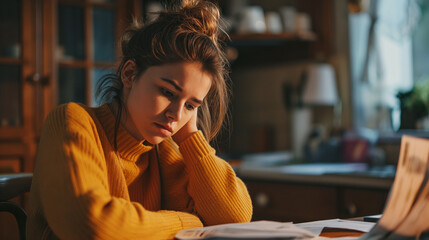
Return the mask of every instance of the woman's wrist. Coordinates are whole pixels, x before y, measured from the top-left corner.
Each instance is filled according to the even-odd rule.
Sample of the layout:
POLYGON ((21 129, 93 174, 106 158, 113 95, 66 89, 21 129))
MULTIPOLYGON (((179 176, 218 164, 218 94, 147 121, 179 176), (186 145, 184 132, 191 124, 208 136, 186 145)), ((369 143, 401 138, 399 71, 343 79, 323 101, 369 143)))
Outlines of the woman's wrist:
POLYGON ((208 155, 215 154, 215 151, 209 144, 201 131, 198 131, 198 132, 189 137, 179 145, 179 147, 180 151, 184 158, 189 160, 192 161, 198 161, 208 155))
POLYGON ((185 132, 178 132, 172 136, 173 140, 179 145, 183 142, 188 138, 195 134, 197 131, 198 133, 198 129, 196 129, 191 131, 185 132))

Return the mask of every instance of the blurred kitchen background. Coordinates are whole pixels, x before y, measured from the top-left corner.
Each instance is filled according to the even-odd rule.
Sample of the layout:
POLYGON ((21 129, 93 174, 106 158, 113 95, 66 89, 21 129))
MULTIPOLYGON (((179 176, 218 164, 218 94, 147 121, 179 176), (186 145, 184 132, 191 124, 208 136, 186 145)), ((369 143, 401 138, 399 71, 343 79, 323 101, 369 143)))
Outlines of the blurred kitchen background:
MULTIPOLYGON (((400 149, 400 137, 404 134, 429 138, 429 0, 218 0, 225 22, 225 31, 229 34, 225 46, 231 65, 230 73, 233 95, 229 130, 225 130, 214 144, 221 155, 233 165, 249 187, 255 207, 255 219, 269 219, 287 221, 305 221, 323 218, 349 217, 380 213, 391 185, 400 149), (287 164, 310 164, 313 169, 278 169, 287 164), (358 172, 355 178, 319 178, 319 175, 344 175, 358 172), (271 171, 269 167, 275 167, 279 171, 271 171)), ((65 102, 73 101, 95 106, 94 85, 103 74, 114 72, 119 58, 118 38, 134 17, 148 21, 155 16, 149 13, 164 7, 159 1, 134 0, 0 0, 0 172, 32 172, 43 120, 54 107, 65 102)), ((11 228, 0 223, 3 234, 11 228)), ((26 197, 15 201, 25 205, 26 197)))

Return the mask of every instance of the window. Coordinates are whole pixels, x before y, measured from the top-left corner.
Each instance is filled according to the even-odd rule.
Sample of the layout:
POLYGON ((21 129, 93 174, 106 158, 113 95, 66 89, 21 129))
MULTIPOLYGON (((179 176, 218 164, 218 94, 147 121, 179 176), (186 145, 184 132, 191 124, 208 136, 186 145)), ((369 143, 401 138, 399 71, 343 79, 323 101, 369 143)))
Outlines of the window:
POLYGON ((365 10, 349 14, 349 23, 352 89, 355 126, 359 128, 368 128, 384 132, 391 132, 403 129, 421 129, 429 131, 428 116, 426 112, 429 107, 429 86, 425 92, 426 100, 425 107, 418 109, 415 118, 411 119, 409 109, 404 109, 410 105, 405 103, 406 99, 397 97, 401 93, 403 97, 415 90, 415 86, 429 85, 429 26, 429 0, 396 0, 394 4, 389 0, 371 0, 365 10), (414 121, 411 125, 407 121, 414 121))

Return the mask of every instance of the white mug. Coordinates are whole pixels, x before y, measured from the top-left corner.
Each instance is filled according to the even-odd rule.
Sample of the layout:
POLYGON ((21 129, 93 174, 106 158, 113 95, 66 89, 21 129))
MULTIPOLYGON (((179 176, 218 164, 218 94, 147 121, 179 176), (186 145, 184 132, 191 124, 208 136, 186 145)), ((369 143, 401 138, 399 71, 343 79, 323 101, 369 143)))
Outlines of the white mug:
POLYGON ((147 6, 147 18, 148 22, 150 22, 154 21, 158 17, 158 13, 162 11, 163 10, 163 6, 160 3, 156 2, 149 2, 147 6))
POLYGON ((240 16, 241 18, 238 25, 238 32, 243 33, 262 33, 266 32, 266 26, 263 9, 259 6, 246 6, 246 7, 242 9, 240 16))
POLYGON ((297 14, 296 15, 296 30, 302 32, 310 32, 311 30, 311 20, 309 15, 305 13, 299 13, 297 14))
POLYGON ((275 33, 280 33, 283 31, 282 22, 279 14, 278 13, 273 11, 274 12, 268 12, 265 14, 265 18, 268 32, 275 33))
POLYGON ((296 10, 294 7, 284 6, 279 9, 280 12, 283 20, 284 30, 287 32, 295 32, 296 30, 296 10))

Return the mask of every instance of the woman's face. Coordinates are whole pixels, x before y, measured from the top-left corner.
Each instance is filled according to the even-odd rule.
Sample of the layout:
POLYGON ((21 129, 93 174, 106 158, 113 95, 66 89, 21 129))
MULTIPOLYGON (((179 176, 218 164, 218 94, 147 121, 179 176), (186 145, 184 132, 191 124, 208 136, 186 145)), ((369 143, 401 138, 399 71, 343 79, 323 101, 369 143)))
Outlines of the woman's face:
POLYGON ((158 144, 175 133, 185 125, 197 111, 203 100, 206 96, 211 86, 212 80, 211 75, 204 71, 200 63, 186 62, 181 62, 149 67, 146 71, 135 79, 128 82, 124 81, 124 99, 128 112, 125 125, 126 129, 136 138, 140 140, 144 139, 153 144, 158 144))

